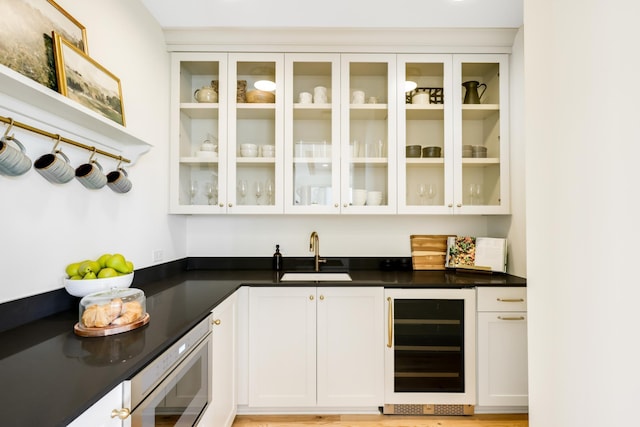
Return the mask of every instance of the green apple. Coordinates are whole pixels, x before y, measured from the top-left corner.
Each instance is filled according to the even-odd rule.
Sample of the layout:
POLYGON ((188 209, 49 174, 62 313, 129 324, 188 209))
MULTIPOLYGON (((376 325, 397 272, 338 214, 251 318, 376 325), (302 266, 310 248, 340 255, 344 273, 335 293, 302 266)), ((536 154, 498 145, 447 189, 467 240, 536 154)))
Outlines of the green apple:
POLYGON ((127 260, 126 263, 127 266, 129 270, 129 274, 131 272, 133 272, 134 268, 134 266, 132 262, 127 260))
POLYGON ((65 271, 68 276, 68 277, 72 277, 78 275, 78 270, 80 265, 79 261, 78 263, 72 263, 67 266, 65 270, 65 271))
POLYGON ((112 254, 102 254, 97 260, 101 267, 102 268, 106 267, 106 263, 109 258, 111 258, 112 254))
POLYGON ((130 273, 129 267, 127 266, 126 261, 123 255, 119 254, 113 254, 106 262, 106 266, 112 268, 120 273, 130 273))
POLYGON ((81 280, 82 278, 82 276, 78 275, 74 275, 69 277, 70 280, 81 280))
POLYGON ((88 280, 95 279, 97 278, 96 274, 92 271, 89 271, 83 276, 82 280, 88 280))
POLYGON ((80 264, 78 268, 78 274, 82 276, 86 276, 89 272, 94 273, 94 279, 96 274, 99 272, 101 268, 99 263, 95 261, 89 260, 88 260, 81 263, 80 264))
POLYGON ((106 267, 101 269, 97 275, 98 278, 105 278, 114 277, 118 276, 118 272, 114 269, 109 267, 106 267))

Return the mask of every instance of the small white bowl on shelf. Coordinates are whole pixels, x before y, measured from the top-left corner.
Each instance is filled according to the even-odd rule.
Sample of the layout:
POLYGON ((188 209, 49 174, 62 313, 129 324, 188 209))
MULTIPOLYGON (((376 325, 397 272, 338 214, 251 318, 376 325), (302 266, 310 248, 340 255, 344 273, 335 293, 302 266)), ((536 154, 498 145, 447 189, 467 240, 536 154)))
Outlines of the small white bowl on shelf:
POLYGON ((129 288, 133 282, 134 272, 125 275, 108 278, 101 278, 82 280, 83 279, 76 280, 64 279, 64 286, 68 293, 77 297, 83 297, 89 294, 97 292, 106 291, 112 289, 129 288))

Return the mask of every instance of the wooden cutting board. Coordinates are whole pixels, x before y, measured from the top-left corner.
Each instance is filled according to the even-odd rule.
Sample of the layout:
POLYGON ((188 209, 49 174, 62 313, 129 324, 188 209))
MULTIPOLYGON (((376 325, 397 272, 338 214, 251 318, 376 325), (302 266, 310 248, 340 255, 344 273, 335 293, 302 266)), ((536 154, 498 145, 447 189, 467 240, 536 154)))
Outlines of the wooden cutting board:
POLYGON ((414 270, 446 270, 445 266, 447 246, 447 239, 450 235, 410 235, 412 262, 414 270))

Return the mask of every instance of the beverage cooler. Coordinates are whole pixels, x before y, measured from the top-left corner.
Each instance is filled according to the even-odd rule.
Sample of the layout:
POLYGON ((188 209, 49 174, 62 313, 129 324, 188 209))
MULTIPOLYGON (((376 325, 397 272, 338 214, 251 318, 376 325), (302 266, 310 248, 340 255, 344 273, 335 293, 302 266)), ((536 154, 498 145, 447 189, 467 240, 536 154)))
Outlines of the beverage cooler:
POLYGON ((404 414, 473 415, 476 396, 475 348, 476 344, 475 289, 387 289, 385 296, 387 306, 385 364, 385 414, 404 414))

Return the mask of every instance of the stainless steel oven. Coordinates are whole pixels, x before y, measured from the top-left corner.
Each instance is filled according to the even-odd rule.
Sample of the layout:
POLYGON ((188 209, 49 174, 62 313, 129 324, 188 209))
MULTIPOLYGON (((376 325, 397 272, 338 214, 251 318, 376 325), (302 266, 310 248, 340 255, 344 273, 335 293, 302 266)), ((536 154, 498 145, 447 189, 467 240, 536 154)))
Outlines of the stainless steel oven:
POLYGON ((166 351, 152 362, 131 380, 131 427, 168 426, 195 426, 211 401, 211 322, 208 317, 187 333, 166 351))

